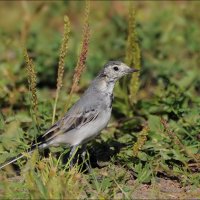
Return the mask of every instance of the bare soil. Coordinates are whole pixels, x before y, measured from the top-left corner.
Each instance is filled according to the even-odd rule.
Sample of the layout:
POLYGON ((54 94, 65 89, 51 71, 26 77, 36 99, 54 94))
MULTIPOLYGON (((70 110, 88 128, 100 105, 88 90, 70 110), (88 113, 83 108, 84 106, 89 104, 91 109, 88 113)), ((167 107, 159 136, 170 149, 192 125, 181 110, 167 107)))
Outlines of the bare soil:
MULTIPOLYGON (((190 186, 181 187, 181 185, 176 181, 162 178, 158 178, 157 181, 157 183, 150 185, 146 184, 142 184, 137 187, 134 191, 132 195, 132 198, 135 199, 200 199, 200 188, 195 188, 195 189, 190 186)), ((134 185, 134 180, 132 184, 134 185)))

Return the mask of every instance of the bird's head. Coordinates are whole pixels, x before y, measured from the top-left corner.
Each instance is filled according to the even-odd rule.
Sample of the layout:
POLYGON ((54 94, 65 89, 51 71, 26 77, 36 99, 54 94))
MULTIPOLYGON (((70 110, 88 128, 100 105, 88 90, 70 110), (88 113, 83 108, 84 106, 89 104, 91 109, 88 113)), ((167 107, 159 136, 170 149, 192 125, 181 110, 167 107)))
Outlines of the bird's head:
POLYGON ((130 74, 134 72, 136 72, 139 70, 132 68, 128 67, 127 65, 120 61, 109 61, 109 62, 105 64, 104 68, 101 73, 101 75, 106 76, 108 80, 112 81, 116 81, 125 75, 130 74))

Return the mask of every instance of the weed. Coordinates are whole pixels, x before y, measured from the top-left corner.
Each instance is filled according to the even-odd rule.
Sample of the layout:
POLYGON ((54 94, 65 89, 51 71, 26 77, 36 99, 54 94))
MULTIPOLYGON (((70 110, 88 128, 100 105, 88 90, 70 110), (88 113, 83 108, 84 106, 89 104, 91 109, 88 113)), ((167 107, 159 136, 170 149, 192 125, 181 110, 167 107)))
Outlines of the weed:
POLYGON ((63 77, 64 73, 64 60, 66 56, 68 48, 69 35, 70 31, 70 22, 68 17, 66 15, 64 18, 64 29, 63 38, 60 50, 59 63, 57 77, 57 87, 55 101, 53 111, 52 124, 53 124, 55 120, 56 108, 59 95, 60 90, 62 86, 63 77))
POLYGON ((149 129, 148 125, 147 125, 143 127, 142 131, 138 134, 138 138, 136 143, 134 144, 133 149, 133 155, 135 158, 138 154, 138 153, 141 149, 147 139, 147 137, 149 129))
POLYGON ((36 79, 37 77, 34 64, 33 65, 33 60, 29 58, 28 52, 25 49, 24 53, 24 57, 26 62, 26 67, 28 76, 28 80, 29 90, 31 93, 32 111, 32 115, 34 118, 35 122, 37 122, 38 106, 37 108, 38 104, 38 101, 36 87, 37 81, 36 79))
POLYGON ((84 13, 84 22, 82 38, 81 50, 80 54, 78 58, 77 64, 75 68, 75 71, 73 76, 73 80, 71 88, 69 95, 67 107, 67 109, 69 105, 71 100, 72 95, 78 85, 78 83, 82 74, 85 69, 85 65, 88 51, 89 39, 90 34, 89 21, 90 3, 89 1, 86 1, 86 5, 84 13))
MULTIPOLYGON (((125 62, 126 62, 128 66, 134 67, 136 69, 141 70, 141 51, 139 45, 138 37, 136 29, 136 12, 133 6, 133 4, 134 3, 130 2, 129 9, 129 17, 128 21, 129 23, 127 44, 126 51, 125 62)), ((129 88, 129 93, 130 91, 129 97, 129 101, 131 104, 136 103, 136 95, 139 88, 139 78, 140 72, 136 72, 138 73, 133 73, 130 81, 129 88)))

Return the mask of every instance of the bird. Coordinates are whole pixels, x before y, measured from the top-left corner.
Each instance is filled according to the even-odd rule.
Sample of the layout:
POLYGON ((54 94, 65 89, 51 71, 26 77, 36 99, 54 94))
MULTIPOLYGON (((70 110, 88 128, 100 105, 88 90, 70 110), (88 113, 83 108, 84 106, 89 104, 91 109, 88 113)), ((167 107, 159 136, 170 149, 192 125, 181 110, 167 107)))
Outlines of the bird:
MULTIPOLYGON (((112 103, 114 99, 113 90, 116 82, 121 78, 126 75, 131 74, 138 71, 137 69, 129 67, 124 63, 120 61, 108 61, 103 68, 94 79, 86 90, 77 102, 67 111, 65 115, 48 129, 44 134, 40 136, 36 143, 32 145, 28 151, 28 153, 32 153, 37 147, 40 152, 40 150, 48 148, 52 146, 56 147, 62 145, 71 148, 69 159, 73 156, 77 147, 81 145, 83 146, 82 158, 85 159, 86 144, 100 134, 101 130, 103 130, 107 125, 111 117, 112 107, 112 103)), ((0 165, 0 169, 1 169, 23 157, 24 157, 24 154, 20 154, 20 155, 0 165)))

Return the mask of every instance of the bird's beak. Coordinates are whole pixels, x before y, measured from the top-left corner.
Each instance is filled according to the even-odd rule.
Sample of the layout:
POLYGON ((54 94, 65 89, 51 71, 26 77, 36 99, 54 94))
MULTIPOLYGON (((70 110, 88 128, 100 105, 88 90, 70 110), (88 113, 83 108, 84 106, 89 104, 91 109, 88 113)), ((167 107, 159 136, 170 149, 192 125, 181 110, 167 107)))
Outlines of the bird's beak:
POLYGON ((140 71, 138 69, 130 68, 127 70, 127 73, 132 73, 140 71))
POLYGON ((137 72, 140 70, 133 68, 132 68, 128 66, 124 63, 122 63, 124 69, 124 73, 127 74, 131 74, 132 73, 137 72))
POLYGON ((130 73, 138 72, 140 70, 133 68, 131 68, 125 64, 124 63, 125 73, 129 74, 130 73))

